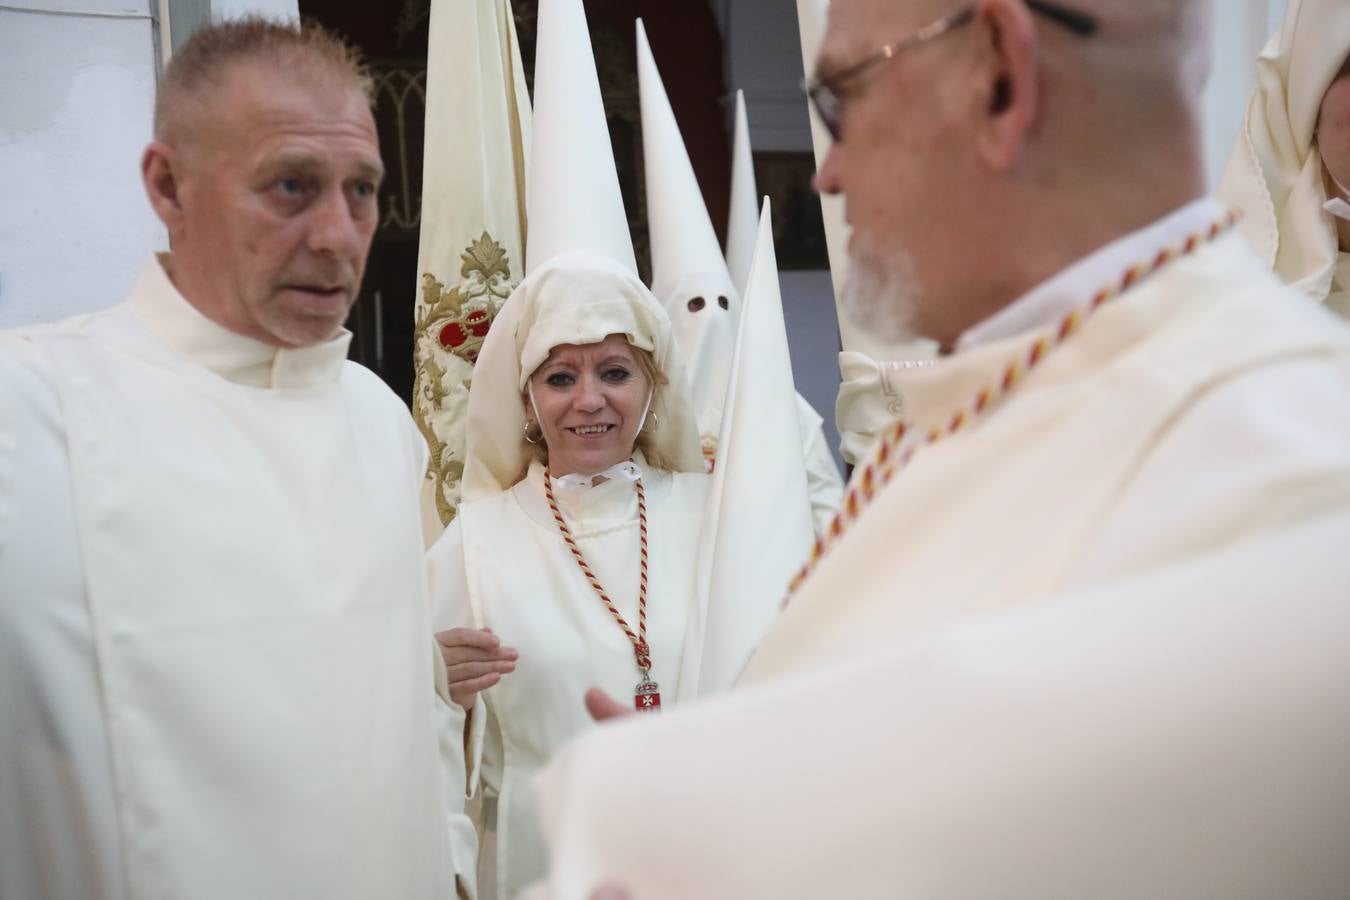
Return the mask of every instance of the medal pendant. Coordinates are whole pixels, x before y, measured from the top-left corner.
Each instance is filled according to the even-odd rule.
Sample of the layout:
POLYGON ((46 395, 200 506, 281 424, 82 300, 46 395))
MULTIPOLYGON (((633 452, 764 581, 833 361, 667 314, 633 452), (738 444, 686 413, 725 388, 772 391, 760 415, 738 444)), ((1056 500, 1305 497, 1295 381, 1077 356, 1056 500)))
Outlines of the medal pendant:
POLYGON ((635 688, 635 709, 640 712, 649 712, 659 710, 661 705, 661 701, 658 684, 645 675, 635 688))

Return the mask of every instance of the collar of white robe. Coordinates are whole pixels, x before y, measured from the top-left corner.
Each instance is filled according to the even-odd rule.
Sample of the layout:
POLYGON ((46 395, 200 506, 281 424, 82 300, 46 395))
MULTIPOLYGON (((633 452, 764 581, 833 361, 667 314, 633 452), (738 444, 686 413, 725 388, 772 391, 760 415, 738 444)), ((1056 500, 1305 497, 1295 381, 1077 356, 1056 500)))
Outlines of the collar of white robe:
POLYGON ((630 459, 618 463, 602 471, 592 474, 573 473, 553 478, 553 484, 557 489, 565 491, 577 491, 589 489, 608 480, 626 481, 630 483, 638 481, 642 476, 642 470, 634 460, 630 459))
POLYGON ((1324 210, 1333 216, 1350 221, 1350 202, 1346 202, 1350 195, 1350 189, 1348 189, 1328 171, 1328 176, 1339 192, 1339 196, 1334 197, 1326 201, 1323 205, 1324 210))

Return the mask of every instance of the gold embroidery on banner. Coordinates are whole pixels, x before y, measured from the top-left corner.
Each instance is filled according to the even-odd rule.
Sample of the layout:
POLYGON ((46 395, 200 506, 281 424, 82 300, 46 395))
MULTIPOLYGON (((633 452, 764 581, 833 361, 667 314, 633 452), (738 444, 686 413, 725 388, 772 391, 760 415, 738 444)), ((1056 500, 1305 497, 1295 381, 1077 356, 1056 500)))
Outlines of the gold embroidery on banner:
POLYGON ((416 376, 414 388, 414 417, 431 451, 428 476, 433 482, 435 505, 442 524, 448 524, 456 514, 463 471, 468 390, 472 379, 472 368, 492 322, 517 282, 511 278, 510 262, 506 249, 485 231, 461 252, 460 283, 448 288, 430 273, 424 273, 416 325, 416 376))

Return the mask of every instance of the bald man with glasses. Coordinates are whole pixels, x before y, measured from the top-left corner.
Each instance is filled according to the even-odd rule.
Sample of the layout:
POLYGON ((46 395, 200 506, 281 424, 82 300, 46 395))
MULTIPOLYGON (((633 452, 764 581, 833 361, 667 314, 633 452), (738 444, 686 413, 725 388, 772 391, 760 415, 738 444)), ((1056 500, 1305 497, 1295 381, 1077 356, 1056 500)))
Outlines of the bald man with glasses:
POLYGON ((846 311, 885 341, 930 337, 943 349, 935 364, 900 372, 901 415, 854 473, 843 511, 790 587, 783 612, 732 693, 640 722, 620 721, 576 741, 540 778, 540 805, 554 860, 544 897, 586 897, 602 886, 638 900, 673 898, 1249 898, 1350 896, 1350 655, 1343 650, 1350 627, 1350 334, 1333 316, 1290 295, 1234 229, 1234 214, 1206 196, 1199 114, 1213 10, 1205 0, 1076 0, 1072 6, 1020 0, 835 0, 809 93, 836 140, 816 177, 819 190, 844 195, 852 231, 846 311))

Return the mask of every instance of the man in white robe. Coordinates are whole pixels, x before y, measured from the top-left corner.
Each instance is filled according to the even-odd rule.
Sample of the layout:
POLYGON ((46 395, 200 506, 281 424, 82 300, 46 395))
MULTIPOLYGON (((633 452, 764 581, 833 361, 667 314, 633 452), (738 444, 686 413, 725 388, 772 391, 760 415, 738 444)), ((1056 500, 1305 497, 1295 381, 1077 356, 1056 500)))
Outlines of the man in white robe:
POLYGON ((350 335, 341 326, 355 298, 378 217, 379 152, 364 72, 350 50, 317 28, 244 20, 203 29, 177 52, 160 85, 154 139, 142 158, 146 193, 169 233, 173 254, 150 260, 125 302, 103 312, 0 335, 0 897, 41 898, 449 898, 472 895, 473 833, 461 816, 462 800, 462 751, 430 629, 417 506, 427 451, 403 405, 373 374, 346 360, 350 335))
POLYGON ((1071 9, 1048 3, 834 0, 813 97, 838 137, 817 178, 821 190, 844 193, 853 230, 850 307, 871 330, 901 340, 906 327, 946 348, 934 365, 895 373, 905 415, 855 476, 843 511, 732 695, 655 721, 601 729, 574 744, 541 778, 541 808, 553 854, 551 896, 580 898, 607 881, 638 897, 1341 897, 1350 892, 1349 838, 1350 660, 1344 652, 1350 567, 1338 549, 1350 534, 1350 334, 1326 311, 1297 301, 1232 229, 1228 212, 1205 197, 1197 116, 1211 9, 1204 0, 1078 0, 1071 9), (739 795, 732 808, 711 805, 732 785, 739 795))

